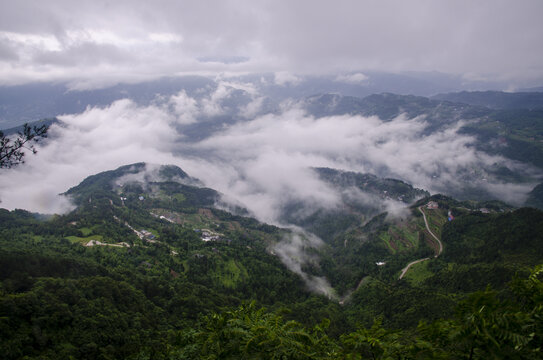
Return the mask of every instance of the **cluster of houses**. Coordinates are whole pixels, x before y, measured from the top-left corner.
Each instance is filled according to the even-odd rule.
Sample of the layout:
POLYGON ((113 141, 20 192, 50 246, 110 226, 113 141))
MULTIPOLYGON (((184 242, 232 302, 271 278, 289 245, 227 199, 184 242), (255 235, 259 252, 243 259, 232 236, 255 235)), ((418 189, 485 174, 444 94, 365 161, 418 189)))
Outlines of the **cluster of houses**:
MULTIPOLYGON (((125 221, 124 224, 126 226, 131 230, 137 235, 139 239, 146 241, 150 243, 154 243, 157 242, 156 237, 156 236, 151 233, 151 232, 144 229, 143 229, 139 231, 132 227, 129 223, 125 221)), ((121 219, 114 215, 113 218, 117 221, 121 223, 122 223, 121 219)))
POLYGON ((202 240, 206 242, 209 241, 217 241, 221 240, 221 234, 218 234, 211 231, 207 229, 195 229, 194 231, 200 234, 202 240))
POLYGON ((141 239, 151 243, 155 243, 156 241, 156 237, 150 232, 146 230, 142 229, 143 230, 140 230, 138 235, 140 238, 141 239))
POLYGON ((439 204, 437 202, 433 201, 429 201, 426 205, 427 209, 437 209, 439 208, 439 204))
POLYGON ((215 241, 219 242, 219 241, 227 244, 231 244, 232 240, 222 237, 225 235, 218 233, 216 233, 208 229, 194 229, 194 231, 200 235, 201 240, 206 242, 211 241, 215 241))
MULTIPOLYGON (((426 204, 426 208, 429 209, 437 209, 439 208, 439 204, 435 201, 430 201, 426 204)), ((490 209, 486 208, 479 208, 478 211, 484 214, 490 214, 492 211, 490 209)), ((448 220, 450 221, 454 220, 454 216, 453 216, 451 211, 449 209, 448 214, 448 220)), ((504 211, 502 210, 501 210, 502 212, 504 211)), ((470 209, 465 209, 468 210, 470 209)), ((474 210, 469 210, 472 211, 474 210)))
MULTIPOLYGON (((435 201, 430 201, 426 204, 426 208, 429 209, 437 209, 439 208, 439 204, 435 201)), ((480 208, 477 210, 484 214, 488 214, 492 212, 490 209, 486 208, 480 208)), ((449 215, 450 217, 450 214, 449 215)))

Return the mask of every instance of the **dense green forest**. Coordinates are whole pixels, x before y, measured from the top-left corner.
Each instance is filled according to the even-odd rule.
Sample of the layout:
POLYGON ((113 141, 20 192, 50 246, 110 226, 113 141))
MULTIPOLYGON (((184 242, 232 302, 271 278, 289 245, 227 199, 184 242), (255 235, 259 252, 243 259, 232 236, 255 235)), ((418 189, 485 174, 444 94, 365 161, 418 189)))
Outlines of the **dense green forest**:
MULTIPOLYGON (((220 194, 201 185, 177 167, 148 168, 145 164, 135 164, 93 176, 66 192, 78 207, 67 215, 46 217, 21 210, 0 210, 0 349, 5 359, 377 359, 437 359, 540 358, 540 347, 543 342, 543 286, 541 282, 543 255, 543 211, 531 208, 514 209, 500 202, 460 202, 442 195, 426 196, 411 206, 400 219, 383 213, 367 221, 362 212, 355 212, 347 223, 328 215, 330 229, 323 246, 305 249, 315 260, 301 264, 302 275, 327 278, 334 291, 326 295, 310 291, 303 276, 288 269, 273 250, 292 235, 292 230, 264 224, 254 219, 214 208, 220 194), (401 280, 398 276, 407 263, 422 258, 430 258, 413 266, 401 280), (441 255, 423 219, 423 213, 433 234, 444 244, 441 255), (438 208, 426 207, 431 200, 438 208)), ((333 181, 360 181, 396 189, 397 193, 420 191, 398 181, 378 182, 374 177, 320 170, 333 181)))

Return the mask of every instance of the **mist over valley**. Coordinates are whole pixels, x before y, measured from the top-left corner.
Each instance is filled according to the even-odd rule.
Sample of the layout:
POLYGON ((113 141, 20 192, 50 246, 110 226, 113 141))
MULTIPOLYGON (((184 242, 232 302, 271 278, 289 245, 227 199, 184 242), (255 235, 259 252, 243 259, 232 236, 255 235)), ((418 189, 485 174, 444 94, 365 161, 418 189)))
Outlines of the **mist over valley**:
POLYGON ((543 290, 543 70, 539 42, 543 34, 539 1, 441 1, 257 2, 235 0, 195 3, 165 0, 159 2, 55 1, 44 3, 25 1, 0 3, 0 337, 0 349, 5 359, 491 359, 538 359, 543 336, 541 297, 543 290))

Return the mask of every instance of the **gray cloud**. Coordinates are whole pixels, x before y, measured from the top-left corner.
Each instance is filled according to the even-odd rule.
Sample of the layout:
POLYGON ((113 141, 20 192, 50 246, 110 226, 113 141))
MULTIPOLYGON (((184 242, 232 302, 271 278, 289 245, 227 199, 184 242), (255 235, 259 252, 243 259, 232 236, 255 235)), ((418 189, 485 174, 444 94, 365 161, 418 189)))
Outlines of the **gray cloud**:
POLYGON ((400 71, 435 71, 462 74, 467 78, 508 80, 513 82, 540 81, 543 77, 543 48, 537 45, 543 36, 543 26, 540 20, 543 3, 537 0, 515 1, 511 0, 461 1, 344 1, 248 2, 240 0, 191 2, 167 1, 74 1, 61 0, 38 2, 21 0, 2 4, 0 15, 0 36, 15 43, 15 54, 0 60, 0 72, 3 83, 27 82, 38 80, 79 80, 87 86, 97 86, 118 81, 134 81, 184 73, 245 73, 249 72, 338 73, 361 70, 400 71))
POLYGON ((0 61, 16 61, 20 58, 19 57, 16 50, 13 46, 10 41, 6 41, 5 39, 0 39, 0 61))
POLYGON ((116 46, 109 44, 87 43, 79 44, 63 51, 46 51, 38 53, 34 56, 33 60, 43 65, 51 65, 65 67, 98 66, 102 64, 122 64, 127 62, 130 58, 130 54, 124 52, 116 46))

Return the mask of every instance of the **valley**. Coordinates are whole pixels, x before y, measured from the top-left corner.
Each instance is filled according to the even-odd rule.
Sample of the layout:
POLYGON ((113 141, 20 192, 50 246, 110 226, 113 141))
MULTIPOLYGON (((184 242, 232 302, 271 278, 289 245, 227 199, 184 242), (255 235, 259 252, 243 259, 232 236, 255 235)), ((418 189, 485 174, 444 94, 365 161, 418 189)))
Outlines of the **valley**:
MULTIPOLYGON (((441 253, 443 249, 443 247, 440 239, 430 230, 426 216, 424 212, 421 207, 418 207, 418 210, 422 213, 424 220, 425 225, 428 232, 435 240, 437 243, 438 250, 435 253, 434 257, 438 257, 441 253)), ((403 268, 400 274, 399 279, 402 279, 410 268, 414 265, 419 263, 431 259, 427 257, 410 262, 405 268, 403 268)))
POLYGON ((542 359, 543 329, 543 61, 542 0, 463 0, 221 1, 0 0, 0 359, 11 360, 535 360, 542 359))
MULTIPOLYGON (((499 352, 508 353, 520 345, 530 357, 542 335, 536 329, 538 316, 539 266, 543 257, 543 218, 538 191, 541 180, 538 147, 540 114, 536 110, 494 109, 415 96, 380 94, 363 98, 335 95, 311 96, 300 101, 303 112, 276 110, 250 121, 230 114, 211 119, 205 131, 190 124, 167 130, 173 134, 196 131, 197 137, 186 142, 178 139, 176 165, 136 162, 94 173, 63 189, 59 186, 73 175, 47 160, 59 176, 52 194, 35 196, 64 211, 49 216, 26 210, 0 210, 0 333, 7 358, 204 358, 229 351, 233 357, 264 351, 271 337, 274 349, 295 349, 300 358, 333 359, 354 356, 375 337, 381 338, 380 352, 419 359, 421 342, 430 353, 465 355, 474 337, 457 335, 474 330, 468 319, 478 316, 496 332, 504 320, 515 325, 513 341, 494 333, 484 336, 500 338, 499 352), (462 340, 467 347, 439 343, 444 336, 462 340), (512 308, 521 318, 502 320, 512 308), (290 328, 303 337, 290 344, 290 328), (341 124, 346 128, 337 133, 329 124, 341 124), (322 142, 331 134, 338 137, 336 142, 322 142), (257 345, 248 345, 254 337, 264 339, 257 345), (277 140, 286 150, 275 151, 277 140)), ((51 123, 52 140, 47 139, 36 158, 80 130, 79 117, 57 119, 51 123)), ((2 173, 6 206, 24 180, 8 183, 11 176, 20 176, 18 167, 2 173)), ((147 108, 119 103, 124 116, 149 111, 162 115, 164 108, 147 108)), ((144 146, 155 135, 142 136, 144 146)), ((111 109, 96 110, 105 118, 111 109)), ((30 172, 38 166, 30 157, 30 172)))
MULTIPOLYGON (((247 209, 237 208, 238 215, 216 208, 221 195, 174 166, 149 166, 137 163, 92 176, 66 192, 78 206, 71 213, 42 220, 27 212, 2 210, 0 239, 3 295, 0 304, 6 326, 27 339, 23 349, 15 336, 6 334, 2 346, 11 349, 9 357, 32 348, 38 353, 57 343, 60 336, 79 346, 87 346, 78 324, 93 321, 96 315, 117 317, 116 326, 104 324, 84 334, 96 344, 102 339, 116 344, 114 356, 127 356, 135 350, 170 351, 142 335, 149 332, 166 335, 165 330, 193 337, 188 329, 210 319, 202 316, 213 311, 223 312, 236 306, 268 306, 269 316, 279 311, 288 320, 311 329, 325 317, 330 320, 326 333, 332 343, 337 335, 358 329, 356 324, 371 325, 377 317, 388 328, 399 328, 413 335, 421 318, 431 322, 451 315, 455 304, 489 283, 499 291, 507 291, 506 283, 516 273, 528 274, 543 256, 543 213, 534 209, 515 209, 503 203, 462 202, 442 195, 424 196, 406 207, 397 218, 356 204, 345 206, 348 215, 322 210, 299 224, 307 230, 267 225, 247 216, 247 209), (25 331, 31 323, 46 335, 43 345, 31 345, 33 335, 25 331), (125 349, 120 345, 128 328, 118 328, 120 319, 133 329, 130 342, 125 349), (39 323, 35 315, 43 312, 37 306, 60 318, 39 323), (315 243, 308 230, 319 231, 324 241, 315 243), (24 310, 22 301, 29 301, 29 296, 38 296, 30 309, 24 310), (90 310, 90 300, 97 302, 92 315, 78 314, 90 310), (492 245, 495 232, 500 233, 501 246, 492 245), (323 233, 319 224, 326 223, 334 230, 323 233), (129 325, 134 315, 141 319, 138 326, 129 325), (11 316, 6 313, 9 308, 17 310, 11 316), (351 216, 346 223, 341 216, 351 216), (75 286, 83 290, 71 290, 75 286)), ((382 183, 376 177, 327 169, 325 173, 340 177, 333 182, 340 187, 362 184, 366 189, 371 181, 389 187, 388 196, 405 199, 413 189, 403 182, 388 180, 382 183)), ((180 338, 170 336, 168 348, 190 350, 180 338)), ((53 348, 61 354, 74 353, 69 349, 53 348)))

